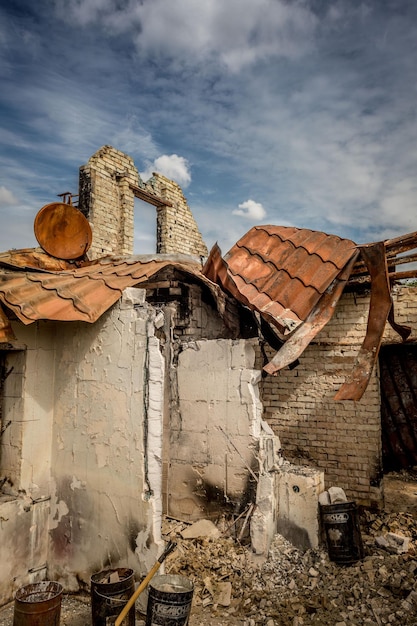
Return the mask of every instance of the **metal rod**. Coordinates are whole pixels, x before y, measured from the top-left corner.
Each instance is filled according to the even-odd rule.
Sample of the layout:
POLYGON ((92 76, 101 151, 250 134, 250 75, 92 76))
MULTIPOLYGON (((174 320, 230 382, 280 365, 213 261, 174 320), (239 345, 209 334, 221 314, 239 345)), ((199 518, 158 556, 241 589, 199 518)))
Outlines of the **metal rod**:
POLYGON ((258 482, 258 478, 256 475, 247 463, 246 461, 237 448, 230 438, 220 425, 216 426, 222 433, 228 441, 231 446, 232 446, 239 456, 244 463, 246 467, 256 482, 258 482))

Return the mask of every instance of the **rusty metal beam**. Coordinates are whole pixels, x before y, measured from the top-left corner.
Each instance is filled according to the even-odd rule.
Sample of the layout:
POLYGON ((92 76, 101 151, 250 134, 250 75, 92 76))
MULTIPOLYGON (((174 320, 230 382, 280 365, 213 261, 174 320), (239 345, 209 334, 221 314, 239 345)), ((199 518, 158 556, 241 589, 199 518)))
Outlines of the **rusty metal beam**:
POLYGON ((377 358, 387 320, 392 307, 392 301, 388 277, 385 246, 383 242, 379 242, 360 247, 362 257, 368 268, 371 279, 371 296, 366 335, 358 354, 352 372, 334 397, 335 401, 350 400, 360 400, 366 389, 377 358))

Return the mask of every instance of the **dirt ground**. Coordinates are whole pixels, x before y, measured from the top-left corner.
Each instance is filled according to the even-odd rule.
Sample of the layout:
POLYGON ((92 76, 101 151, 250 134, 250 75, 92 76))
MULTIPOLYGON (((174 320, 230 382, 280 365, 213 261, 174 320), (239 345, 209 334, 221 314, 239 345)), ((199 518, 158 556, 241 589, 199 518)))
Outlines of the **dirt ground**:
MULTIPOLYGON (((417 626, 417 475, 404 473, 388 475, 385 480, 385 510, 379 514, 368 513, 360 519, 364 542, 364 557, 359 563, 343 566, 330 562, 324 549, 301 553, 278 535, 268 559, 257 560, 247 548, 232 541, 197 541, 177 544, 177 552, 166 560, 167 572, 182 574, 194 580, 195 590, 189 626, 379 626, 386 624, 396 626, 417 626), (389 531, 411 538, 410 545, 406 554, 391 554, 375 546, 375 537, 389 531), (233 592, 229 603, 222 604, 214 601, 214 588, 221 581, 230 581, 233 592)), ((60 626, 97 626, 92 622, 90 596, 86 594, 69 595, 63 594, 60 626)), ((0 626, 13 626, 14 604, 11 603, 0 610, 0 626)), ((136 626, 145 626, 145 615, 137 610, 136 626)))

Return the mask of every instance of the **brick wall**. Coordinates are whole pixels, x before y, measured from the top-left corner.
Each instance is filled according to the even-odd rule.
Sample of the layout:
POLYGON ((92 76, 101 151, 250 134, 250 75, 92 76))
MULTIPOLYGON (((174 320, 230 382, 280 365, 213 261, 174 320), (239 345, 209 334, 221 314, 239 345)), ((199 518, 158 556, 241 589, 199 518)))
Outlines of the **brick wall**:
POLYGON ((134 196, 129 184, 138 185, 139 179, 138 172, 131 158, 125 154, 109 146, 104 146, 91 157, 86 165, 80 168, 79 191, 79 207, 89 220, 93 231, 93 239, 89 254, 90 258, 98 258, 102 256, 113 254, 133 254, 134 218, 134 196))
POLYGON ((162 206, 157 208, 157 253, 181 253, 204 257, 209 253, 180 186, 173 181, 158 173, 154 173, 153 177, 146 184, 147 191, 167 200, 173 206, 162 206))
POLYGON ((207 250, 190 209, 179 185, 157 172, 146 184, 141 179, 131 157, 110 146, 103 146, 89 159, 88 163, 80 168, 79 185, 79 208, 90 222, 93 232, 93 239, 89 254, 89 258, 98 258, 102 256, 115 254, 132 255, 134 238, 134 191, 135 187, 167 201, 170 206, 164 205, 156 208, 155 213, 157 236, 157 253, 182 253, 200 257, 207 257, 207 250))
MULTIPOLYGON (((333 485, 340 486, 359 503, 367 506, 380 505, 382 501, 381 438, 380 400, 378 367, 373 371, 368 388, 360 401, 336 402, 332 399, 350 371, 365 334, 369 307, 369 294, 345 293, 339 302, 334 316, 301 356, 299 366, 292 370, 284 369, 275 377, 267 376, 260 385, 265 418, 281 440, 285 457, 296 463, 313 465, 325 471, 326 488, 333 485)), ((396 320, 413 328, 412 336, 417 337, 417 287, 396 287, 393 292, 396 320)), ((401 342, 400 338, 387 323, 383 343, 401 342)))

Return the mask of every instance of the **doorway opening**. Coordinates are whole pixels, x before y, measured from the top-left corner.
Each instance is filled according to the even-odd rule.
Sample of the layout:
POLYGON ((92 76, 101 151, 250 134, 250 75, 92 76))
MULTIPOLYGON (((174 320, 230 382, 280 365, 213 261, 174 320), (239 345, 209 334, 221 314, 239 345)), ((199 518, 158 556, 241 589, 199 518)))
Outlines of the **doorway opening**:
POLYGON ((410 470, 417 465, 417 344, 394 344, 382 346, 379 354, 380 376, 381 406, 382 458, 383 473, 396 472, 403 470, 410 470))

